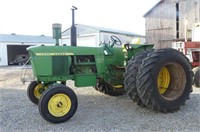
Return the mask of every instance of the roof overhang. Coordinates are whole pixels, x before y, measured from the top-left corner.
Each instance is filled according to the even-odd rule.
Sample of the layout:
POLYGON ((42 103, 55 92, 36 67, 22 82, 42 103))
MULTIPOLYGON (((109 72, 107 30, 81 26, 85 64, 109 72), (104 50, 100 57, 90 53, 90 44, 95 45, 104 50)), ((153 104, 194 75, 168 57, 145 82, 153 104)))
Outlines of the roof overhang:
POLYGON ((156 7, 165 0, 161 0, 149 10, 142 16, 145 17, 156 7))

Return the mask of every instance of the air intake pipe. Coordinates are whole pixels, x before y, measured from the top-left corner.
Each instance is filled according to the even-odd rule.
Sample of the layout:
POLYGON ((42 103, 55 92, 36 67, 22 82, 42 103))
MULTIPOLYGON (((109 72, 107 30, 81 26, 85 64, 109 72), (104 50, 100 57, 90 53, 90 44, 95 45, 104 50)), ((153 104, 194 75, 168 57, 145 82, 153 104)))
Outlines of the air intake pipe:
POLYGON ((53 33, 53 39, 57 40, 56 41, 56 45, 59 45, 59 40, 60 40, 62 35, 61 31, 62 25, 58 23, 56 23, 52 25, 53 33))

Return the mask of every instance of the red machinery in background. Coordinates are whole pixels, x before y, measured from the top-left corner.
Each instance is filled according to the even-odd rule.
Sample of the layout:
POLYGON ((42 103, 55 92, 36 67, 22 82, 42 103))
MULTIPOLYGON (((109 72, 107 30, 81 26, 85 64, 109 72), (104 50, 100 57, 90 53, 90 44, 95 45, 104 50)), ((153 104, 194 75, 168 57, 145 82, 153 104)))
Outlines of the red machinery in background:
MULTIPOLYGON (((192 34, 192 40, 191 42, 176 42, 172 43, 172 48, 179 50, 181 52, 186 55, 186 56, 189 60, 190 61, 193 68, 194 76, 194 84, 196 87, 200 87, 200 23, 196 23, 194 26, 192 34)), ((187 39, 185 40, 187 41, 187 39)))

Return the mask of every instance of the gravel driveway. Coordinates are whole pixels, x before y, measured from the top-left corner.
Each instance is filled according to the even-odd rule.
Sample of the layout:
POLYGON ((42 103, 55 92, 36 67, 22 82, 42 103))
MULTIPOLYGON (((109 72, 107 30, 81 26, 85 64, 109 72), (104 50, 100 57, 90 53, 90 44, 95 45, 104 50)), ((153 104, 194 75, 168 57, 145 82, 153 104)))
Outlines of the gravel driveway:
POLYGON ((0 67, 0 132, 31 132, 46 131, 59 132, 63 131, 76 132, 89 132, 93 131, 100 132, 119 132, 144 131, 182 131, 191 132, 200 131, 200 88, 194 88, 193 92, 190 98, 182 108, 177 112, 168 114, 156 113, 152 111, 145 108, 141 108, 134 103, 126 95, 118 97, 113 97, 105 95, 96 91, 91 87, 80 88, 76 88, 73 86, 73 82, 70 81, 66 84, 74 90, 77 95, 79 104, 77 111, 73 117, 68 121, 64 123, 58 124, 52 124, 46 121, 40 116, 37 105, 35 105, 29 101, 26 93, 26 89, 28 84, 24 85, 20 82, 21 67, 0 67))

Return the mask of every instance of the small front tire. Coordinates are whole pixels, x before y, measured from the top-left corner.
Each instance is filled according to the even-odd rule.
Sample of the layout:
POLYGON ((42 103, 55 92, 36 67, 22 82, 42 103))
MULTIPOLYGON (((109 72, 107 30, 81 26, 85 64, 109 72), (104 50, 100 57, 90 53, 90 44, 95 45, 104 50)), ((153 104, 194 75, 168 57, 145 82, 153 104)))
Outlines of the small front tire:
POLYGON ((45 89, 46 89, 48 88, 41 83, 36 81, 32 81, 28 86, 27 91, 27 95, 30 101, 35 104, 37 105, 40 97, 41 97, 42 93, 45 89))
POLYGON ((77 109, 78 103, 77 97, 73 90, 66 86, 62 85, 56 85, 58 86, 53 86, 45 91, 42 95, 39 101, 38 106, 40 114, 46 121, 53 123, 59 123, 64 122, 70 119, 75 113, 77 109))

